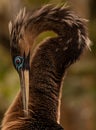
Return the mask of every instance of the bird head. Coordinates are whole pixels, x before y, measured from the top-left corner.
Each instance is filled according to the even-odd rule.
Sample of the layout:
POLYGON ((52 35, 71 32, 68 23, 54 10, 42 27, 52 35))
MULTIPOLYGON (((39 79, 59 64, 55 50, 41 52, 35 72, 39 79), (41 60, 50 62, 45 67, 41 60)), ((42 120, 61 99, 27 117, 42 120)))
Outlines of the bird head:
POLYGON ((10 40, 10 45, 12 60, 15 68, 19 74, 20 78, 21 90, 22 98, 24 113, 26 115, 28 115, 28 109, 29 93, 29 78, 30 62, 30 49, 27 39, 27 37, 25 37, 24 27, 25 19, 25 9, 23 9, 23 11, 22 9, 16 18, 14 22, 10 22, 9 24, 10 40))

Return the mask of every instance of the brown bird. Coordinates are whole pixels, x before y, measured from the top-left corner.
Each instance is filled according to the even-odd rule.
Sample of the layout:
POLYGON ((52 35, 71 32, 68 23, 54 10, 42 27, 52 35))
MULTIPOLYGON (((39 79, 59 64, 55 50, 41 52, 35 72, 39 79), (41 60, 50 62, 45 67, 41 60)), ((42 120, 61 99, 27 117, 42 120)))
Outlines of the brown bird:
POLYGON ((18 73, 20 78, 21 89, 14 101, 5 114, 4 118, 2 122, 2 130, 63 130, 59 123, 60 119, 60 104, 61 94, 62 82, 64 78, 67 68, 77 60, 82 53, 84 49, 89 42, 87 33, 86 29, 85 20, 79 17, 68 7, 63 6, 55 7, 52 5, 47 5, 35 11, 31 12, 32 11, 26 12, 25 9, 20 11, 16 18, 13 22, 9 24, 10 38, 10 43, 11 53, 12 59, 14 66, 18 73), (42 43, 38 45, 36 49, 33 52, 33 44, 37 36, 41 33, 50 30, 54 31, 57 35, 57 37, 45 39, 42 43))

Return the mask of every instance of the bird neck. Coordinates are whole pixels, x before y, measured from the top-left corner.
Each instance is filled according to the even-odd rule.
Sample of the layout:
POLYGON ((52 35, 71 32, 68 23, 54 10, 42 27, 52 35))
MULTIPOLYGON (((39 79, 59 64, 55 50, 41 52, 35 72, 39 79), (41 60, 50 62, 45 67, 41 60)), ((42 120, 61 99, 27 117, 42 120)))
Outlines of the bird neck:
POLYGON ((42 87, 41 89, 41 85, 38 84, 39 85, 33 86, 35 87, 33 91, 33 87, 32 89, 33 85, 31 86, 30 87, 30 96, 31 94, 29 105, 29 112, 31 117, 38 119, 45 119, 52 120, 59 123, 60 119, 60 96, 61 98, 60 94, 60 90, 57 89, 60 88, 60 84, 54 85, 56 86, 53 86, 58 88, 53 88, 52 90, 51 86, 53 85, 43 85, 45 84, 40 82, 40 84, 42 84, 43 89, 42 87))
POLYGON ((29 96, 30 94, 29 105, 29 112, 31 116, 31 117, 40 119, 45 119, 52 120, 59 123, 60 119, 60 110, 61 98, 61 94, 62 82, 63 74, 64 73, 60 74, 57 72, 55 64, 53 62, 52 58, 46 54, 46 50, 44 51, 35 51, 38 52, 32 60, 30 71, 30 91, 29 96))

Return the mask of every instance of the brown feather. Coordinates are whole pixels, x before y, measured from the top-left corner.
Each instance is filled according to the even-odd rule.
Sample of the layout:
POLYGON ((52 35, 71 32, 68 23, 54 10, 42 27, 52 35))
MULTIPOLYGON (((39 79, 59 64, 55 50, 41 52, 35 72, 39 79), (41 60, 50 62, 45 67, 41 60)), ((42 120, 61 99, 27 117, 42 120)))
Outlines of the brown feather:
POLYGON ((30 49, 31 52, 30 67, 30 80, 29 78, 30 83, 30 87, 29 110, 29 115, 26 119, 23 115, 22 101, 20 92, 11 106, 6 113, 3 120, 2 125, 2 130, 38 130, 46 129, 47 130, 51 129, 52 130, 59 130, 59 129, 63 130, 63 128, 56 122, 58 121, 59 123, 59 112, 58 107, 60 110, 60 91, 62 86, 62 82, 64 78, 67 68, 72 64, 79 58, 87 44, 88 35, 86 30, 86 26, 84 20, 76 15, 69 7, 65 7, 61 6, 59 7, 55 7, 51 5, 48 5, 44 6, 40 9, 36 11, 32 12, 25 12, 25 10, 22 10, 18 15, 12 26, 12 29, 10 29, 11 39, 11 45, 10 43, 12 59, 17 55, 22 55, 25 51, 26 55, 30 49), (57 37, 45 39, 40 45, 39 44, 33 53, 32 49, 32 46, 36 37, 42 32, 47 31, 47 30, 51 30, 58 34, 58 36, 57 37), (53 126, 49 125, 53 124, 53 126))

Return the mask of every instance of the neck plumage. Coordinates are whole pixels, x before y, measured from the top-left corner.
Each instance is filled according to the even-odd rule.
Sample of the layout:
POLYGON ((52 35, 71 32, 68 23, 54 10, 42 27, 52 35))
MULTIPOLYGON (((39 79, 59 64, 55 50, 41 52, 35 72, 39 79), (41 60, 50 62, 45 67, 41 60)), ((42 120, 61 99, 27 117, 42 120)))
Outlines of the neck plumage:
MULTIPOLYGON (((58 121, 59 123, 59 116, 60 112, 59 108, 60 104, 60 98, 61 82, 63 77, 64 71, 63 69, 62 72, 59 72, 58 68, 56 67, 55 58, 52 51, 50 51, 50 46, 52 50, 52 48, 49 44, 49 42, 48 40, 45 48, 45 43, 43 46, 43 44, 39 46, 36 52, 36 55, 33 57, 30 70, 30 96, 29 107, 29 111, 30 115, 32 114, 32 116, 37 117, 54 120, 56 122, 58 121), (49 45, 49 49, 48 47, 49 45), (31 112, 32 110, 32 113, 31 112)), ((53 48, 54 50, 54 46, 53 44, 53 48)))
MULTIPOLYGON (((60 116, 59 118, 60 112, 60 91, 62 87, 62 82, 67 68, 78 59, 83 50, 87 43, 88 38, 86 32, 85 26, 82 19, 78 17, 72 12, 71 12, 69 8, 61 7, 57 7, 53 8, 52 6, 44 6, 44 7, 32 14, 28 14, 25 19, 24 28, 25 32, 24 36, 26 36, 24 40, 30 43, 43 31, 51 30, 58 34, 58 36, 54 38, 50 38, 45 40, 39 45, 34 53, 34 55, 32 54, 30 66, 30 85, 29 112, 29 117, 37 119, 41 118, 56 121, 54 122, 59 122, 60 116)), ((7 125, 5 124, 12 121, 16 121, 17 117, 21 118, 20 117, 24 118, 23 115, 21 94, 19 93, 14 102, 9 109, 5 115, 4 121, 2 126, 7 125)))

